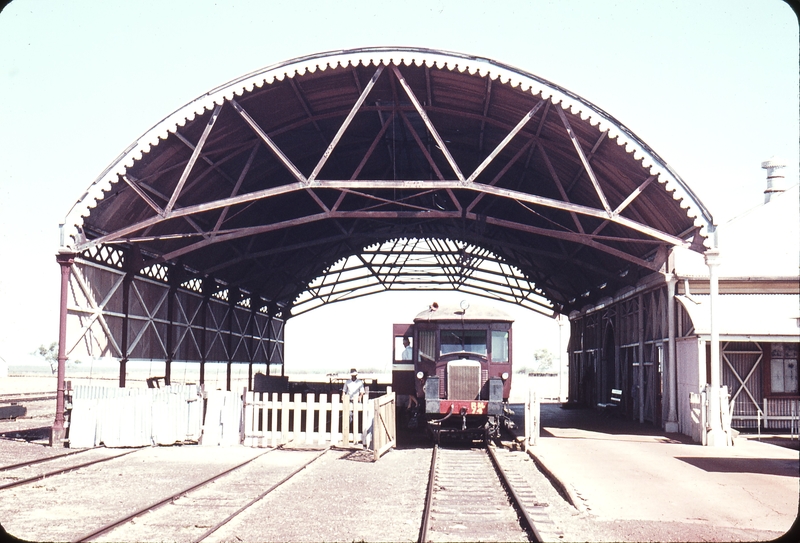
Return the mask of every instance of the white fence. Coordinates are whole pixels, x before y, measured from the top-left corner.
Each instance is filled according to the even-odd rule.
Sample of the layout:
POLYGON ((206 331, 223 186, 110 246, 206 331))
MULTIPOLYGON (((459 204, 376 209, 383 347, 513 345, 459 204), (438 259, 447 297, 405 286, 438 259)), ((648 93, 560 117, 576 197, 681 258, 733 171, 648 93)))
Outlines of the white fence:
POLYGON ((243 444, 250 447, 275 447, 283 445, 358 445, 374 451, 376 460, 396 444, 395 423, 395 394, 391 391, 380 397, 351 404, 347 398, 341 403, 339 394, 317 394, 259 393, 246 390, 238 394, 230 391, 212 390, 205 394, 197 385, 173 385, 162 388, 119 388, 92 386, 79 386, 73 391, 68 426, 69 447, 82 448, 103 445, 107 447, 135 447, 193 442, 206 446, 226 446, 243 444))
POLYGON ((245 390, 243 438, 243 445, 253 447, 275 447, 288 444, 329 445, 348 444, 362 444, 370 449, 373 444, 373 431, 372 426, 375 410, 374 400, 369 400, 365 397, 361 402, 351 404, 345 395, 345 401, 341 403, 339 394, 315 394, 261 393, 245 390))
POLYGON ((108 447, 134 447, 156 445, 167 445, 189 441, 198 441, 200 437, 203 405, 201 391, 196 385, 174 385, 163 388, 120 388, 80 385, 73 390, 68 428, 69 444, 71 448, 93 447, 102 444, 108 447))

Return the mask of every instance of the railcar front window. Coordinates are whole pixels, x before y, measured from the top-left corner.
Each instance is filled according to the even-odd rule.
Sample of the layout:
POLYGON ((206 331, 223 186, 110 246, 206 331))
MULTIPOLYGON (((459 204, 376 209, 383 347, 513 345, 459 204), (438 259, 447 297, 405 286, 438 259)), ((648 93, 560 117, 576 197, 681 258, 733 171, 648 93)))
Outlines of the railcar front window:
POLYGON ((418 345, 419 349, 419 355, 420 361, 435 361, 435 346, 436 342, 435 333, 433 330, 421 330, 418 335, 419 343, 418 345))
POLYGON ((441 355, 456 352, 465 352, 476 353, 486 357, 487 351, 486 332, 482 330, 441 330, 441 355))
POLYGON ((499 363, 504 363, 509 361, 509 333, 506 331, 502 331, 492 330, 492 362, 499 363))

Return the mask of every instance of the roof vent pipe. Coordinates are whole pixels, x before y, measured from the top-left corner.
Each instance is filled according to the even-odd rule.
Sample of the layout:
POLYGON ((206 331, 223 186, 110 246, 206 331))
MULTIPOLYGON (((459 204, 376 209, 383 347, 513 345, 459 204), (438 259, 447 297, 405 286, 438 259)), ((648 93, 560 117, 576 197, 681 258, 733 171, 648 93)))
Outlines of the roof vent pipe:
POLYGON ((769 159, 761 163, 761 167, 767 170, 767 187, 764 193, 764 202, 765 204, 769 202, 773 194, 777 194, 784 191, 784 174, 783 170, 786 166, 785 161, 774 156, 769 159))

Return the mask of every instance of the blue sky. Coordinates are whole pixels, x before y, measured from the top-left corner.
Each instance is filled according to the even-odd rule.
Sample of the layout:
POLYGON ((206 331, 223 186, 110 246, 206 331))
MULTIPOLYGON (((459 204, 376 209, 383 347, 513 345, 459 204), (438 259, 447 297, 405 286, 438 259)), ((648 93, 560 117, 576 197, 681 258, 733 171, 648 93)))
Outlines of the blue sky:
MULTIPOLYGON (((290 58, 327 50, 384 45, 436 48, 491 58, 541 76, 578 94, 609 112, 654 149, 692 188, 720 223, 762 202, 765 182, 760 162, 776 154, 788 160, 791 182, 797 182, 798 146, 798 29, 796 17, 781 0, 661 1, 523 1, 285 2, 212 2, 196 1, 126 2, 15 0, 0 13, 0 302, 0 357, 12 362, 57 337, 59 271, 54 257, 59 245, 58 226, 73 203, 108 164, 149 127, 195 97, 242 74, 290 58)), ((430 301, 409 295, 387 301, 383 297, 321 310, 291 322, 287 340, 315 333, 316 350, 298 345, 287 349, 289 360, 320 360, 343 367, 381 358, 389 343, 389 323, 409 320, 430 301), (365 323, 363 315, 385 314, 385 321, 365 323), (333 320, 349 323, 330 327, 333 320)), ((521 317, 529 347, 554 346, 555 325, 521 317)))

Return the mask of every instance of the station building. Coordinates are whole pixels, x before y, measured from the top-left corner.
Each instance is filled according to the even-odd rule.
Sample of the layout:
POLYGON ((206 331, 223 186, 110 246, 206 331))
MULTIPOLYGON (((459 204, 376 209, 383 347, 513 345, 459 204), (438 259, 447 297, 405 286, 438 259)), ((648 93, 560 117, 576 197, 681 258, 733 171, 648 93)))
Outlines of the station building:
POLYGON ((761 165, 769 171, 764 201, 756 203, 750 210, 715 228, 716 250, 704 255, 678 247, 672 249, 663 269, 597 303, 571 313, 570 368, 570 400, 592 406, 608 404, 612 390, 622 391, 621 408, 627 417, 692 436, 696 441, 703 441, 703 393, 712 372, 711 267, 717 276, 718 292, 714 316, 719 337, 720 383, 727 389, 722 408, 725 425, 736 430, 798 431, 798 343, 800 339, 800 216, 797 184, 784 191, 781 162, 772 159, 761 165))

